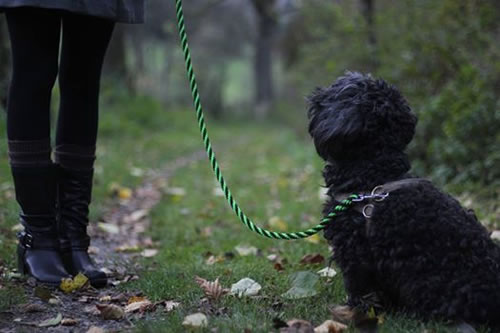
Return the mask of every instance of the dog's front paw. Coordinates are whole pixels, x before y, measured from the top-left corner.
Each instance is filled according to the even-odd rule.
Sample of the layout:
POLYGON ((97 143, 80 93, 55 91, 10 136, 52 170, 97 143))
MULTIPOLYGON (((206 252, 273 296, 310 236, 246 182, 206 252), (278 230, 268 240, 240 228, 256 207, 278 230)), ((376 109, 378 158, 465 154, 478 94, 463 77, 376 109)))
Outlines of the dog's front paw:
POLYGON ((361 312, 368 312, 372 309, 376 311, 383 308, 381 300, 376 292, 372 292, 362 296, 358 296, 354 297, 350 296, 347 301, 347 305, 353 308, 355 308, 361 312))

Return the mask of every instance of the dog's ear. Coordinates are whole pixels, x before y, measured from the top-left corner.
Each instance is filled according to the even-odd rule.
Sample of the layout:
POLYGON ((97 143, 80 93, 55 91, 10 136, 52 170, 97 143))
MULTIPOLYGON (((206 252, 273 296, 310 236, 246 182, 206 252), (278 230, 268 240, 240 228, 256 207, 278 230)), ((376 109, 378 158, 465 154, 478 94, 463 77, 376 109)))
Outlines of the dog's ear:
POLYGON ((336 93, 331 86, 326 88, 316 88, 308 98, 308 103, 309 133, 313 139, 317 152, 324 160, 337 159, 341 158, 346 155, 350 155, 350 147, 354 144, 362 139, 365 126, 363 116, 356 110, 358 105, 349 104, 337 99, 336 93))

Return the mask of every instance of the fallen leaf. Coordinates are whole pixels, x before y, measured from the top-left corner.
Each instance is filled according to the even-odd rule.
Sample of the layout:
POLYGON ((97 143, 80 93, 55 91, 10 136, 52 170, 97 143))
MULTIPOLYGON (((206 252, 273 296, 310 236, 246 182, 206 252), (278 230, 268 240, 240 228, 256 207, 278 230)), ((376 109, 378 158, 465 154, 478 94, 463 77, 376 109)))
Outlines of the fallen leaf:
POLYGON ((123 309, 120 307, 116 305, 112 304, 97 304, 96 307, 99 311, 101 315, 104 320, 119 320, 123 318, 125 314, 123 309))
POLYGON ((319 280, 319 276, 313 272, 307 271, 302 271, 291 274, 289 279, 292 281, 292 287, 288 291, 281 295, 283 297, 289 299, 293 299, 304 298, 313 296, 317 294, 316 286, 319 280))
POLYGON ((124 222, 129 224, 131 223, 135 223, 139 221, 148 215, 148 210, 144 209, 139 209, 124 217, 123 220, 124 222))
POLYGON ((311 236, 304 239, 307 241, 314 244, 319 244, 321 240, 320 236, 317 234, 315 234, 311 236))
POLYGON ((308 254, 302 257, 300 261, 300 264, 316 264, 323 263, 325 259, 324 258, 321 254, 317 253, 315 254, 308 254))
POLYGON ((215 187, 212 192, 214 196, 221 197, 225 197, 224 191, 219 187, 215 187))
POLYGON ((238 297, 247 296, 253 296, 258 294, 262 287, 255 281, 249 278, 244 278, 239 281, 231 286, 231 288, 230 293, 233 295, 237 295, 238 297))
POLYGON ((224 262, 225 260, 225 256, 223 255, 213 256, 215 255, 211 255, 206 259, 205 263, 208 265, 212 265, 216 263, 224 262))
POLYGON ((79 272, 73 279, 69 278, 63 279, 60 285, 60 289, 66 293, 70 293, 76 290, 78 290, 82 288, 87 285, 89 281, 87 277, 83 274, 79 272))
POLYGON ((346 305, 338 305, 330 309, 330 311, 332 315, 334 320, 343 323, 347 324, 351 322, 354 316, 354 312, 352 308, 346 305))
POLYGON ((177 202, 181 201, 186 194, 186 192, 184 188, 176 187, 170 187, 172 188, 168 188, 165 190, 165 194, 167 194, 173 202, 177 202))
POLYGON ((282 263, 278 262, 275 262, 273 266, 275 270, 280 271, 284 271, 285 269, 282 263))
POLYGON ((98 224, 98 228, 101 230, 111 234, 118 234, 120 231, 119 227, 115 224, 100 222, 98 224))
POLYGON ((145 299, 145 300, 129 303, 125 308, 125 313, 129 313, 139 311, 143 311, 147 308, 151 306, 152 304, 149 300, 145 299))
POLYGON ((61 313, 58 313, 56 317, 45 320, 38 324, 38 327, 46 327, 57 326, 61 323, 62 319, 62 317, 61 313))
POLYGON ((112 298, 110 295, 107 295, 103 296, 99 298, 99 302, 109 302, 113 299, 112 298))
POLYGON ((87 251, 89 255, 95 255, 99 253, 100 251, 101 250, 97 247, 93 246, 89 246, 87 251))
POLYGON ((61 300, 57 298, 50 298, 48 301, 49 304, 53 305, 57 305, 61 304, 61 300))
POLYGON ((314 333, 314 329, 311 323, 307 321, 299 319, 293 319, 286 322, 286 324, 289 326, 280 328, 279 332, 282 333, 314 333))
POLYGON ((104 329, 101 328, 96 326, 93 326, 88 329, 86 333, 105 333, 104 329))
POLYGON ((165 312, 169 312, 180 306, 180 304, 179 302, 171 301, 165 301, 164 304, 165 308, 165 312))
POLYGON ((222 287, 219 282, 219 278, 218 278, 214 281, 209 281, 198 276, 196 276, 195 279, 196 283, 202 288, 205 294, 209 299, 214 300, 216 301, 224 295, 228 293, 228 289, 222 287))
POLYGON ((11 231, 16 232, 23 231, 24 229, 24 228, 21 224, 18 224, 14 225, 11 229, 11 231))
POLYGON ((239 245, 235 247, 235 251, 241 256, 257 255, 258 251, 258 250, 256 247, 244 245, 239 245))
POLYGON ((78 320, 71 318, 64 318, 63 320, 62 318, 61 325, 64 326, 74 326, 78 324, 78 320))
POLYGON ((270 227, 270 228, 274 230, 285 231, 288 229, 288 225, 287 224, 284 220, 277 216, 274 216, 269 219, 268 224, 270 227))
POLYGON ((332 320, 327 320, 315 328, 314 331, 316 333, 338 333, 342 332, 348 328, 348 326, 342 323, 337 322, 332 320))
POLYGON ((121 200, 122 199, 126 200, 131 198, 133 193, 131 189, 126 187, 121 187, 118 191, 118 196, 121 200))
POLYGON ((131 303, 141 302, 147 300, 147 298, 143 296, 133 296, 128 299, 127 304, 133 304, 131 303))
POLYGON ((158 254, 158 250, 156 249, 145 249, 141 252, 141 256, 148 258, 156 256, 158 254))
POLYGON ((206 327, 208 324, 208 319, 205 314, 201 313, 194 313, 196 314, 192 314, 185 317, 183 322, 182 325, 191 328, 197 328, 206 327))
POLYGON ((322 277, 334 277, 337 273, 334 269, 329 267, 325 267, 325 268, 318 271, 317 274, 318 274, 322 277))
POLYGON ((133 245, 125 244, 126 245, 121 245, 117 247, 115 247, 114 251, 117 252, 128 253, 139 252, 143 249, 141 247, 137 245, 133 245))
POLYGON ((130 170, 130 174, 135 177, 142 177, 145 173, 146 172, 142 169, 138 167, 131 167, 130 170))
POLYGON ((40 304, 34 303, 29 303, 31 304, 26 304, 23 306, 22 307, 22 311, 27 312, 25 313, 43 312, 47 310, 46 307, 40 304))
POLYGON ((46 287, 42 286, 36 286, 34 290, 34 295, 44 301, 48 302, 48 300, 52 298, 52 294, 51 290, 46 287))

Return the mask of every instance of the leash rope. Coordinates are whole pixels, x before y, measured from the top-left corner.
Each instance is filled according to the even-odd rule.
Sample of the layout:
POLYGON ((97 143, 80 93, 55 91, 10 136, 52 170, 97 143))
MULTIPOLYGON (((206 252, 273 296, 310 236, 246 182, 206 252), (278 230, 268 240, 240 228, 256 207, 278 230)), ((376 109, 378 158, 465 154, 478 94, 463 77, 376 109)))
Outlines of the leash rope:
POLYGON ((268 238, 284 240, 300 239, 308 237, 317 233, 326 227, 329 222, 339 213, 348 209, 353 204, 353 200, 359 197, 353 194, 346 199, 341 201, 341 204, 336 206, 333 211, 321 220, 320 224, 304 231, 292 232, 277 232, 264 229, 254 224, 250 218, 246 216, 233 197, 225 181, 216 159, 215 154, 212 148, 204 118, 201 101, 196 80, 189 49, 182 4, 182 0, 176 0, 176 10, 178 25, 178 29, 188 77, 199 127, 206 151, 215 176, 220 185, 225 197, 231 208, 245 226, 260 235, 268 238))

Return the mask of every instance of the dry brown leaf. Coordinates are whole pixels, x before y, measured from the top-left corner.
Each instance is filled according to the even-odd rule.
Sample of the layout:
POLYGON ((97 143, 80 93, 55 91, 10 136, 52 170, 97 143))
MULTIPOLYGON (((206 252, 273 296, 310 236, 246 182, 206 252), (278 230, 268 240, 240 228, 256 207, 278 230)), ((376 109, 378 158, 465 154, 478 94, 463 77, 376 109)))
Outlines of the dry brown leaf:
POLYGON ((147 299, 146 297, 142 296, 133 296, 128 299, 127 304, 130 304, 138 302, 146 301, 147 299))
POLYGON ((288 327, 284 327, 280 328, 279 332, 282 333, 314 333, 314 329, 311 323, 307 321, 299 319, 294 319, 287 321, 287 323, 288 327))
POLYGON ((224 262, 226 258, 225 257, 224 255, 220 255, 214 256, 215 255, 211 255, 206 259, 205 263, 208 265, 212 265, 217 263, 224 262))
POLYGON ((142 250, 141 246, 128 244, 124 244, 114 248, 115 252, 120 252, 127 253, 138 252, 142 250))
POLYGON ((280 262, 275 262, 273 266, 275 270, 280 271, 284 271, 285 269, 282 263, 280 262))
POLYGON ((116 305, 112 304, 97 304, 96 307, 100 312, 101 315, 104 320, 119 320, 123 318, 125 314, 123 309, 120 307, 116 305))
POLYGON ((347 329, 348 326, 342 323, 331 320, 327 320, 313 330, 316 333, 338 333, 342 332, 347 329))
POLYGON ((42 312, 46 311, 47 309, 46 307, 40 304, 32 303, 28 304, 26 304, 22 306, 22 311, 23 311, 27 313, 42 312))
POLYGON ((324 258, 321 254, 317 253, 315 254, 308 254, 303 257, 302 258, 300 261, 301 264, 316 264, 323 263, 325 259, 324 258))
POLYGON ((354 316, 354 312, 352 308, 346 305, 338 305, 330 309, 331 312, 334 320, 343 323, 347 324, 351 322, 352 321, 354 316))
POLYGON ((213 300, 217 300, 229 292, 229 290, 222 287, 219 282, 219 278, 218 278, 214 281, 209 281, 200 277, 196 276, 195 279, 196 283, 202 288, 205 294, 209 299, 213 300))
POLYGON ((149 309, 153 310, 152 309, 154 308, 149 300, 146 299, 142 301, 133 302, 128 304, 125 308, 125 313, 129 313, 138 311, 143 312, 149 309))
POLYGON ((62 318, 61 325, 64 326, 74 326, 78 324, 78 320, 71 318, 64 318, 63 320, 62 318))

